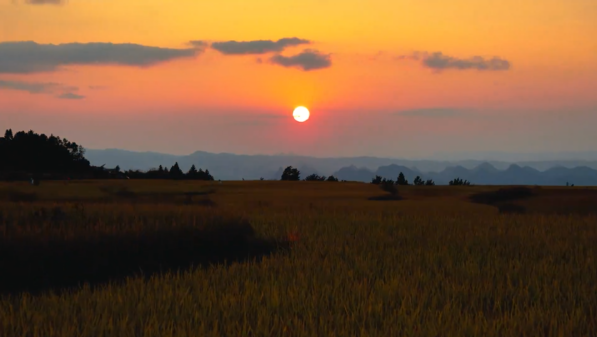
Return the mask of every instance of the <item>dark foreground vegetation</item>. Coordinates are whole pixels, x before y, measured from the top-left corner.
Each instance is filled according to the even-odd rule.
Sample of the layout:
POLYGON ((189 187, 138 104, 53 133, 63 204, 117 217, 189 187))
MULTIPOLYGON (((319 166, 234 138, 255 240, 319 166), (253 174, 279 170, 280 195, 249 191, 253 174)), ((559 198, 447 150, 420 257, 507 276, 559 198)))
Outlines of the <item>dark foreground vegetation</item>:
POLYGON ((0 214, 0 269, 3 275, 0 279, 0 292, 11 293, 26 291, 34 293, 80 286, 84 284, 95 285, 123 280, 127 277, 137 276, 148 278, 158 273, 183 272, 193 267, 206 267, 213 264, 238 262, 260 258, 280 250, 288 249, 288 243, 258 238, 253 228, 247 220, 216 215, 200 215, 184 217, 156 212, 146 211, 141 215, 133 213, 106 212, 97 207, 77 205, 73 207, 57 206, 51 208, 41 207, 16 207, 2 210, 0 214))
POLYGON ((399 188, 401 201, 373 202, 366 199, 380 195, 380 187, 362 183, 324 184, 317 182, 232 182, 225 184, 199 181, 95 180, 67 184, 49 181, 37 187, 23 182, 0 184, 0 336, 63 337, 120 336, 449 336, 597 336, 597 215, 589 210, 596 205, 597 189, 527 187, 509 191, 477 186, 433 186, 422 188, 389 184, 382 187, 388 196, 399 188), (500 214, 499 203, 515 204, 526 209, 525 214, 500 214), (10 200, 7 191, 31 195, 31 199, 10 200), (185 203, 185 196, 212 201, 185 203))

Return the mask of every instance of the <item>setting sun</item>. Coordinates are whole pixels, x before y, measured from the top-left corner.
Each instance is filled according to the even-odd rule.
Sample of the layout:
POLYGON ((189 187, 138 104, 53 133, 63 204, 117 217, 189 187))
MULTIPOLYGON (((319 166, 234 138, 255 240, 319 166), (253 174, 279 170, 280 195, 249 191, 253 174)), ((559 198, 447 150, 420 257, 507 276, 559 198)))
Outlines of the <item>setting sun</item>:
POLYGON ((298 106, 293 112, 293 116, 296 121, 300 122, 304 122, 309 119, 310 114, 309 110, 305 107, 301 106, 298 106))

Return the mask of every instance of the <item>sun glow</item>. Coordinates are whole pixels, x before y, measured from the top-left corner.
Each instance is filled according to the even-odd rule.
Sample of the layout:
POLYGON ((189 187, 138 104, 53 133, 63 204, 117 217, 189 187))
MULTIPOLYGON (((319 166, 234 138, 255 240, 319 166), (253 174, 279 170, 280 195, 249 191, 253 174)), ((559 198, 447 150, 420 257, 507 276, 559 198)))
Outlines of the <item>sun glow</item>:
POLYGON ((310 114, 309 110, 306 107, 300 106, 296 108, 295 108, 293 112, 293 116, 296 121, 300 122, 304 122, 309 119, 310 114))

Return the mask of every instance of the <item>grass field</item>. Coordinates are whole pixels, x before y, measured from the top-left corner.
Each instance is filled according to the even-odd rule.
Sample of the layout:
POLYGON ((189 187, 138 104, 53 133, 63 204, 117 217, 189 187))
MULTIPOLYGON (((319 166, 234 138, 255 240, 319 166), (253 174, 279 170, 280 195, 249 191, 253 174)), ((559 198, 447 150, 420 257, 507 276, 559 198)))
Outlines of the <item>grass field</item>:
POLYGON ((401 200, 368 200, 384 194, 376 185, 356 183, 303 182, 226 182, 128 181, 43 182, 40 187, 22 183, 0 184, 0 336, 382 336, 597 336, 597 189, 533 187, 518 195, 497 193, 498 187, 412 186, 400 187, 401 200))

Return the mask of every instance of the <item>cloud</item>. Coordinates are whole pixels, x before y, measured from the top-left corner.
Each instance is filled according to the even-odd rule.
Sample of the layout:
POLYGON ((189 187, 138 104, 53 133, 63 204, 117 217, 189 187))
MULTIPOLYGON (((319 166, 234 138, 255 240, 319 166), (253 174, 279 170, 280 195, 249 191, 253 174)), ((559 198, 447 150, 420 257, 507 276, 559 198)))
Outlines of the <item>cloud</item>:
POLYGON ((11 90, 24 91, 28 92, 32 94, 46 93, 50 93, 57 88, 62 84, 49 82, 45 83, 37 82, 30 82, 12 81, 0 80, 0 89, 11 90))
POLYGON ((311 43, 309 40, 301 39, 295 37, 291 38, 283 38, 276 41, 268 40, 243 41, 241 42, 235 41, 217 42, 211 43, 211 48, 216 50, 223 54, 230 55, 264 54, 274 52, 281 52, 287 47, 311 43))
POLYGON ((412 109, 399 111, 395 113, 395 115, 411 117, 438 118, 459 116, 464 114, 464 110, 449 108, 423 108, 419 109, 412 109))
POLYGON ((29 73, 57 71, 61 66, 72 65, 117 65, 145 67, 180 58, 186 58, 198 55, 202 51, 196 48, 177 49, 154 47, 132 44, 92 43, 40 44, 30 41, 22 41, 18 42, 0 42, 0 73, 24 74, 29 73))
POLYGON ((79 95, 71 92, 67 92, 60 95, 56 96, 57 98, 64 99, 77 100, 85 98, 85 96, 79 95))
POLYGON ((189 41, 188 44, 189 45, 200 52, 206 51, 204 50, 210 45, 206 42, 198 40, 191 40, 193 41, 189 41))
POLYGON ((421 61, 421 64, 425 67, 439 71, 450 69, 463 70, 467 70, 474 69, 480 71, 502 71, 511 69, 511 64, 508 60, 495 56, 491 58, 485 58, 481 56, 474 56, 466 59, 454 57, 446 55, 441 52, 427 53, 429 52, 415 52, 410 55, 402 55, 397 57, 397 59, 411 59, 421 61))
POLYGON ((108 86, 98 85, 89 85, 88 88, 92 90, 101 90, 108 89, 108 86))
POLYGON ((305 71, 327 68, 331 66, 332 62, 329 54, 325 54, 319 53, 317 50, 307 49, 302 52, 302 53, 292 56, 287 57, 282 55, 276 55, 270 58, 270 62, 286 67, 296 67, 300 68, 305 71))
POLYGON ((58 5, 63 3, 65 1, 61 0, 25 0, 25 3, 33 5, 40 5, 49 4, 58 5))
POLYGON ((48 82, 30 82, 2 80, 0 80, 0 90, 9 90, 24 91, 33 94, 46 94, 57 95, 58 98, 71 99, 80 99, 86 97, 73 93, 79 90, 79 88, 74 86, 68 86, 60 83, 48 82))

